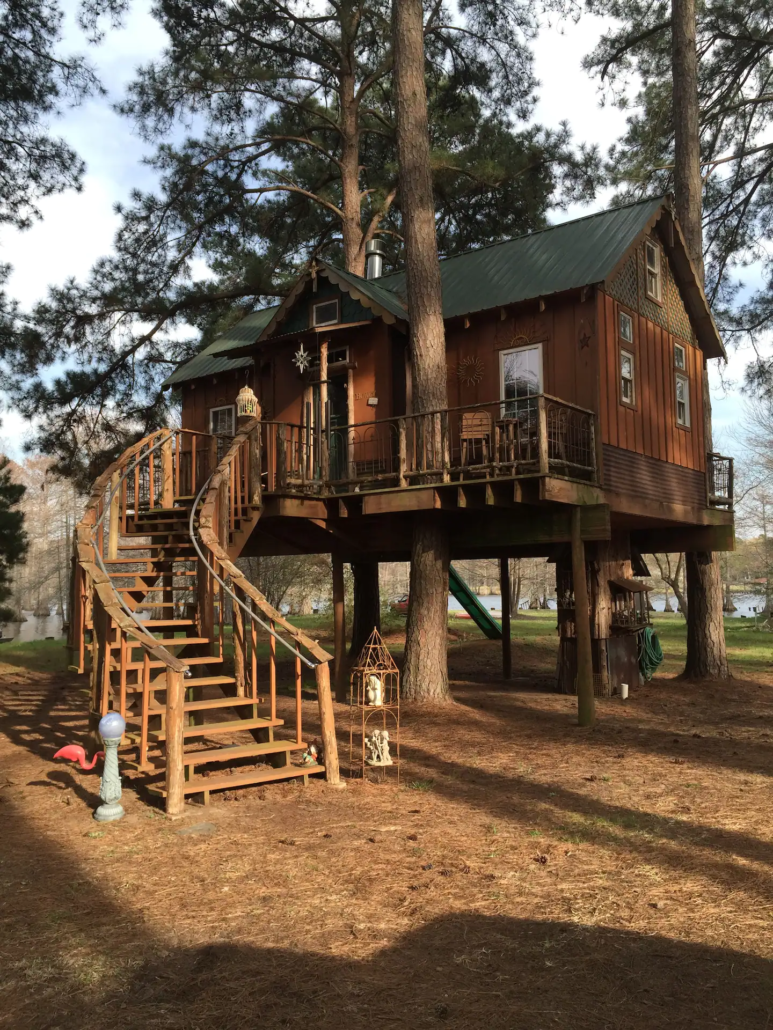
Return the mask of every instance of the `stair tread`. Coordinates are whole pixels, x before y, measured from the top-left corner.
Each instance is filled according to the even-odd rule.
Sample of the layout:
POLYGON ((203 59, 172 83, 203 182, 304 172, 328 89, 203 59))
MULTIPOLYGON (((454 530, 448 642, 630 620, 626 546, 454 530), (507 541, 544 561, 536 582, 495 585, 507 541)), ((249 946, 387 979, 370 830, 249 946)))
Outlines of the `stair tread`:
MULTIPOLYGON (((187 665, 201 664, 213 664, 223 662, 223 657, 207 656, 196 656, 194 657, 186 657, 184 660, 187 665)), ((130 662, 125 665, 126 670, 138 670, 144 667, 144 662, 130 662)), ((164 667, 164 662, 151 660, 149 664, 149 668, 160 668, 164 667)), ((120 666, 117 661, 111 661, 111 670, 118 670, 120 666)))
MULTIPOLYGON (((156 578, 164 573, 155 569, 148 570, 138 570, 123 572, 114 572, 110 573, 110 578, 126 578, 131 577, 138 578, 154 576, 156 578)), ((173 578, 182 577, 192 577, 196 575, 195 571, 172 572, 173 578)), ((145 588, 139 587, 129 588, 137 590, 145 588)), ((168 589, 168 587, 161 587, 158 589, 168 589)))
MULTIPOLYGON (((185 712, 214 710, 222 708, 251 705, 258 703, 255 699, 243 697, 224 697, 222 698, 205 699, 198 701, 191 701, 183 703, 185 712)), ((194 681, 185 680, 186 689, 195 683, 194 681)))
MULTIPOLYGON (((219 777, 194 777, 184 783, 183 794, 188 794, 221 789, 226 789, 258 783, 263 783, 316 774, 324 772, 324 766, 319 764, 306 766, 288 766, 281 768, 268 767, 243 774, 219 777)), ((153 794, 159 796, 166 796, 166 790, 159 786, 149 786, 148 790, 153 794)))
MULTIPOLYGON (((184 738, 199 736, 206 736, 218 733, 232 733, 257 728, 275 727, 284 725, 284 720, 257 717, 252 719, 239 719, 199 725, 186 726, 182 729, 184 738)), ((148 740, 154 743, 163 741, 167 738, 165 731, 148 732, 148 740)))
MULTIPOLYGON (((200 686, 223 685, 235 683, 235 678, 227 676, 207 676, 209 677, 189 678, 184 678, 184 685, 186 690, 195 687, 200 686)), ((140 685, 129 685, 126 689, 126 694, 141 694, 144 688, 140 685)), ((167 686, 165 682, 149 683, 149 691, 154 691, 165 690, 167 686)), ((259 701, 264 700, 259 697, 259 701)))
MULTIPOLYGON (((213 638, 197 637, 174 637, 170 638, 155 638, 155 645, 164 647, 175 646, 186 646, 190 644, 200 644, 213 642, 213 638)), ((129 639, 127 642, 127 646, 134 648, 143 646, 142 642, 129 639)))
POLYGON ((205 764, 211 762, 229 761, 239 758, 287 752, 306 749, 308 745, 304 742, 290 741, 271 741, 273 742, 257 743, 242 745, 228 745, 218 748, 208 748, 183 754, 183 765, 189 765, 205 764))
MULTIPOLYGON (((184 627, 185 626, 192 626, 196 625, 195 620, 189 619, 143 619, 142 622, 143 626, 167 627, 176 626, 184 627)), ((154 605, 153 607, 158 607, 154 605)))

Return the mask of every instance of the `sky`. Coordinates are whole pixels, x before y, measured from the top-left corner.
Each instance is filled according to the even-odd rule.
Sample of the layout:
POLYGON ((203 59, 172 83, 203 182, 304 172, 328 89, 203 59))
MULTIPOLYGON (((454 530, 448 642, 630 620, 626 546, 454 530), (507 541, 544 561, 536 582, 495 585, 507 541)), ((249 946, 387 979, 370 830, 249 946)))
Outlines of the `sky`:
MULTIPOLYGON (((71 192, 42 201, 43 220, 24 233, 8 230, 0 232, 0 259, 14 265, 8 292, 26 306, 43 297, 48 286, 86 275, 96 259, 109 252, 118 221, 113 205, 127 199, 132 188, 151 189, 155 181, 152 170, 142 163, 150 149, 133 133, 131 124, 111 110, 138 68, 161 53, 166 37, 150 13, 150 3, 142 0, 133 4, 122 30, 108 32, 103 45, 89 52, 108 94, 66 112, 51 128, 66 138, 86 162, 87 170, 81 194, 71 192)), ((534 45, 537 78, 541 81, 535 119, 552 128, 568 120, 576 140, 598 144, 603 153, 625 130, 625 114, 612 106, 601 106, 597 85, 581 68, 581 58, 591 50, 605 26, 602 19, 585 17, 578 23, 559 27, 546 25, 534 45)), ((733 433, 743 413, 743 400, 738 389, 747 356, 735 352, 724 372, 725 388, 716 369, 712 369, 712 396, 716 449, 738 447, 733 433)), ((0 450, 20 461, 30 426, 19 414, 5 407, 0 416, 0 450)), ((87 49, 71 15, 76 4, 65 0, 63 6, 68 15, 63 49, 68 52, 87 49)), ((560 221, 605 207, 609 192, 584 208, 576 204, 567 211, 555 212, 552 220, 560 221)))

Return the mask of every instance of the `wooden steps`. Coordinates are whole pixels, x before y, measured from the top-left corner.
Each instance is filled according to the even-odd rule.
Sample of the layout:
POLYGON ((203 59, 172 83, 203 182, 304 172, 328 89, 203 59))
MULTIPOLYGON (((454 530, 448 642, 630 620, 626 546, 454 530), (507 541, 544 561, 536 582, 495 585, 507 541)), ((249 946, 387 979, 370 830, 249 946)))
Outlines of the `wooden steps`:
MULTIPOLYGON (((235 678, 228 676, 207 676, 209 677, 192 678, 183 680, 186 691, 193 688, 207 686, 212 686, 216 685, 221 686, 235 683, 235 678)), ((165 690, 167 686, 165 676, 155 681, 150 683, 148 688, 150 692, 165 690)), ((131 684, 126 687, 126 694, 142 694, 144 687, 140 684, 131 684)), ((258 703, 264 702, 266 698, 258 697, 258 703)), ((252 703, 255 703, 254 698, 252 703)))
MULTIPOLYGON (((184 794, 206 793, 213 791, 273 782, 294 778, 324 773, 324 766, 317 764, 305 766, 287 766, 280 768, 267 767, 254 770, 248 773, 217 777, 194 777, 186 781, 183 788, 184 794)), ((153 795, 165 797, 167 792, 161 786, 152 785, 147 788, 153 795)))
MULTIPOLYGON (((284 720, 257 717, 249 719, 241 719, 198 725, 185 726, 183 730, 184 739, 199 736, 207 736, 222 733, 233 733, 247 730, 274 727, 284 725, 284 720)), ((149 742, 155 743, 164 741, 166 737, 165 731, 149 731, 148 736, 149 742)))
MULTIPOLYGON (((206 664, 214 664, 223 662, 223 657, 205 656, 194 656, 183 659, 187 665, 206 664)), ((140 670, 144 668, 144 664, 141 660, 140 662, 130 662, 124 667, 128 670, 140 670)), ((148 667, 152 669, 165 667, 165 663, 159 660, 151 660, 148 667)), ((120 667, 118 660, 113 659, 110 666, 111 670, 118 670, 120 667)))
POLYGON ((265 703, 265 698, 259 698, 257 699, 240 697, 231 697, 227 696, 222 698, 206 699, 198 701, 187 701, 183 704, 185 712, 216 710, 216 709, 232 707, 242 707, 248 705, 254 705, 263 702, 265 703))
POLYGON ((258 757, 271 754, 287 753, 306 749, 308 745, 304 742, 288 741, 273 741, 264 743, 257 743, 246 745, 234 745, 188 752, 183 756, 183 764, 189 766, 221 762, 252 757, 258 757))
MULTIPOLYGON (((156 637, 156 645, 168 648, 176 646, 185 646, 193 644, 205 644, 213 642, 212 638, 196 637, 173 637, 161 639, 156 637)), ((127 641, 127 646, 133 649, 143 646, 141 642, 129 638, 127 641)))

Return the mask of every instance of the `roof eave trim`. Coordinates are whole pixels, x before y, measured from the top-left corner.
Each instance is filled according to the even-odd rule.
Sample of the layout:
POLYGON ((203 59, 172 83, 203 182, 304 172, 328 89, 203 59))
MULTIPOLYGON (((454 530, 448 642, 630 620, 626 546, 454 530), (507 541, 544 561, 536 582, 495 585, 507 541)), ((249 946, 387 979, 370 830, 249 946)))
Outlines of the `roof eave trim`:
POLYGON ((355 299, 363 306, 371 310, 388 324, 407 324, 407 311, 405 319, 401 319, 369 297, 350 283, 331 266, 326 263, 320 265, 319 272, 335 285, 355 299))

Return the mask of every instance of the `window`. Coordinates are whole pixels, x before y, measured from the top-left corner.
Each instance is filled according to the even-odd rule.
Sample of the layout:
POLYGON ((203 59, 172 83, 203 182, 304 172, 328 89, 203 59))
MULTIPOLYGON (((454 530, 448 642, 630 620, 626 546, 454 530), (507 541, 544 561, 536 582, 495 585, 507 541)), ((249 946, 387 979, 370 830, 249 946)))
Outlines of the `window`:
POLYGON ((686 376, 681 375, 677 373, 675 378, 676 392, 676 417, 678 425, 689 428, 690 424, 690 404, 689 381, 686 376))
POLYGON ((633 320, 630 315, 623 311, 619 311, 619 335, 621 340, 631 344, 634 342, 633 335, 633 320))
POLYGON ((217 435, 233 436, 235 429, 235 409, 234 405, 229 405, 210 409, 210 434, 217 435))
POLYGON ((324 301, 314 304, 312 310, 312 326, 316 327, 336 324, 339 320, 338 309, 338 299, 324 301))
POLYGON ((650 299, 660 303, 662 299, 661 276, 661 255, 660 248, 654 243, 647 241, 645 245, 646 275, 646 296, 650 299))
POLYGON ((503 418, 516 418, 529 425, 536 419, 537 407, 536 396, 542 392, 542 356, 541 345, 539 345, 500 352, 502 414, 503 418))
POLYGON ((684 347, 675 343, 674 346, 674 361, 675 367, 682 370, 686 369, 686 352, 684 347))
POLYGON ((621 403, 631 406, 635 406, 635 363, 633 354, 621 348, 620 353, 620 395, 621 403))
MULTIPOLYGON (((348 346, 334 348, 329 348, 328 353, 328 366, 349 361, 349 350, 348 346)), ((318 351, 311 359, 309 368, 320 368, 320 356, 318 351)))

